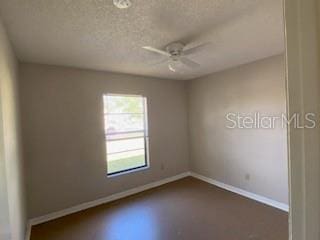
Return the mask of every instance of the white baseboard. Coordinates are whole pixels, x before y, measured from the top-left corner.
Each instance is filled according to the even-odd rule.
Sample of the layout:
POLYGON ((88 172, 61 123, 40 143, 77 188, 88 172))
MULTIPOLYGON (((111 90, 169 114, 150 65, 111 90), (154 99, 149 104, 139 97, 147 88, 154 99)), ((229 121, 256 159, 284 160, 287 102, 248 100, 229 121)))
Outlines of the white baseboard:
POLYGON ((103 204, 123 198, 144 191, 184 178, 190 176, 229 191, 243 196, 257 201, 265 204, 288 212, 289 208, 287 204, 281 203, 265 197, 231 186, 204 176, 193 172, 186 172, 181 174, 154 182, 138 187, 122 192, 118 193, 99 199, 81 204, 59 211, 55 212, 39 217, 31 219, 28 222, 27 230, 26 235, 26 240, 30 240, 31 230, 32 226, 36 225, 52 220, 68 215, 103 204))
POLYGON ((191 172, 190 175, 191 176, 198 179, 221 188, 229 191, 243 196, 257 201, 276 208, 287 212, 289 211, 289 207, 287 204, 276 201, 247 191, 241 189, 224 183, 215 180, 193 172, 191 172))
POLYGON ((29 220, 29 225, 32 226, 46 222, 52 220, 77 212, 93 207, 113 201, 132 195, 140 192, 160 186, 164 184, 168 183, 190 176, 190 172, 186 172, 181 174, 154 182, 138 187, 122 192, 118 193, 102 198, 92 201, 84 203, 59 211, 55 212, 39 217, 34 218, 29 220))

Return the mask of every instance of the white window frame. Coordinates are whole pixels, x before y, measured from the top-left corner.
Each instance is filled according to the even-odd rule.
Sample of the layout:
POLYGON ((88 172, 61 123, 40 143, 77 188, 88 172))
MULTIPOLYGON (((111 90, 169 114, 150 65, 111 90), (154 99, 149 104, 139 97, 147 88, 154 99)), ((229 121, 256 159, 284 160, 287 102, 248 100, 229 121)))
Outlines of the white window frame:
MULTIPOLYGON (((107 168, 107 175, 108 177, 112 177, 138 171, 148 169, 150 165, 149 158, 149 144, 148 123, 148 115, 147 98, 142 95, 122 94, 108 93, 103 95, 103 104, 105 110, 105 98, 105 97, 110 96, 134 97, 139 97, 143 99, 143 108, 144 130, 143 128, 144 137, 143 135, 144 141, 145 160, 144 163, 146 164, 137 167, 125 169, 120 171, 114 172, 109 173, 107 168)), ((111 140, 106 139, 108 135, 107 132, 104 132, 105 139, 106 153, 106 161, 108 161, 108 155, 107 142, 111 140)), ((108 114, 104 109, 103 114, 104 119, 104 123, 105 125, 107 121, 106 119, 108 114)), ((132 137, 127 138, 120 139, 123 140, 132 139, 132 137)), ((104 131, 107 127, 108 126, 104 126, 104 131)), ((120 132, 123 133, 127 133, 125 132, 120 132)), ((142 137, 138 137, 136 138, 140 138, 142 137)), ((132 150, 127 150, 130 151, 132 150)))

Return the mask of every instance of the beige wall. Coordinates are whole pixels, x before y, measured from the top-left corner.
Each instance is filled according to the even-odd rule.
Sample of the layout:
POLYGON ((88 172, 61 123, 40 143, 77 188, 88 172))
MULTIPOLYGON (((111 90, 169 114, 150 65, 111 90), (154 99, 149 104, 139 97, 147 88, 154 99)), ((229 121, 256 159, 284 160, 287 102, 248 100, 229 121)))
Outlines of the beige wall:
POLYGON ((285 93, 284 60, 282 56, 277 56, 245 65, 189 82, 188 88, 189 96, 189 110, 190 144, 191 150, 190 157, 192 170, 198 173, 222 182, 272 199, 284 203, 288 203, 288 174, 287 165, 286 130, 279 127, 275 129, 228 129, 225 125, 230 125, 225 118, 226 114, 230 112, 249 114, 256 112, 263 114, 279 115, 286 112, 285 93))
POLYGON ((17 76, 16 60, 5 31, 5 30, 0 20, 0 239, 5 239, 20 240, 24 239, 26 222, 25 219, 24 192, 23 169, 23 162, 20 153, 19 119, 18 114, 16 80, 17 76))
POLYGON ((287 160, 286 151, 286 129, 263 130, 225 129, 225 114, 229 111, 251 113, 256 111, 278 115, 285 111, 284 61, 282 56, 277 56, 188 82, 183 82, 115 74, 36 64, 20 64, 20 86, 25 157, 28 162, 27 168, 28 202, 29 217, 35 217, 56 211, 167 177, 192 169, 196 172, 223 182, 270 198, 284 203, 288 202, 287 160), (109 93, 140 94, 147 96, 148 102, 150 137, 150 155, 151 165, 150 169, 107 179, 106 170, 102 107, 102 94, 109 93), (189 103, 189 117, 191 157, 189 163, 187 109, 189 103))
POLYGON ((25 157, 28 163, 27 168, 27 181, 29 217, 35 217, 109 195, 118 192, 178 174, 188 170, 187 115, 187 107, 185 82, 180 81, 156 79, 67 68, 33 64, 20 64, 20 84, 25 157), (147 97, 148 106, 150 144, 150 169, 111 178, 107 178, 103 120, 103 107, 102 97, 105 93, 141 94, 147 97))

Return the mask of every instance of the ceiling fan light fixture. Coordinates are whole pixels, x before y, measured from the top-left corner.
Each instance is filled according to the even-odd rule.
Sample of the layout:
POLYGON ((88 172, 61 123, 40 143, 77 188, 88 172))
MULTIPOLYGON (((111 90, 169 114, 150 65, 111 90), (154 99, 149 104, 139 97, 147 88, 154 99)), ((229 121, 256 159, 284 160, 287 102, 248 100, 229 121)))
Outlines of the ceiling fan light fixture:
POLYGON ((164 50, 152 47, 153 46, 147 46, 141 47, 144 49, 162 56, 163 57, 164 55, 167 59, 166 61, 162 61, 159 63, 167 62, 169 70, 173 72, 177 72, 184 67, 190 68, 192 69, 199 68, 200 64, 188 58, 188 55, 196 52, 200 50, 205 46, 209 44, 210 43, 201 44, 195 47, 190 48, 186 50, 184 49, 185 45, 183 43, 179 42, 174 42, 170 44, 164 49, 164 50))
POLYGON ((173 72, 176 72, 176 70, 173 65, 169 63, 168 66, 169 70, 173 72))
POLYGON ((124 9, 129 8, 132 4, 131 0, 113 0, 113 4, 118 8, 120 9, 124 9))

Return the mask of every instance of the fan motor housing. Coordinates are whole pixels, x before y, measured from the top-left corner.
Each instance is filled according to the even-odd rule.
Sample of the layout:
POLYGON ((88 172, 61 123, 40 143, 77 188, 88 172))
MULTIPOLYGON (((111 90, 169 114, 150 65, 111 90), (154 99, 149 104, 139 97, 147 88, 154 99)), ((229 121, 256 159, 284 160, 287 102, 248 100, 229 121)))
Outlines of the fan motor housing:
POLYGON ((166 51, 171 55, 173 60, 175 60, 175 58, 181 56, 184 46, 184 44, 177 42, 175 42, 170 44, 166 47, 166 51))

